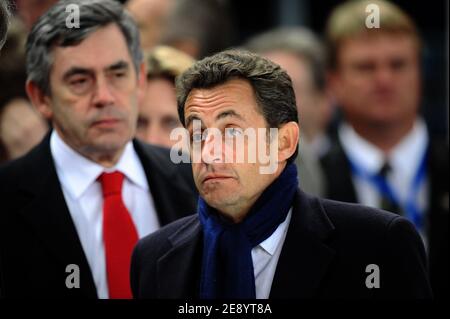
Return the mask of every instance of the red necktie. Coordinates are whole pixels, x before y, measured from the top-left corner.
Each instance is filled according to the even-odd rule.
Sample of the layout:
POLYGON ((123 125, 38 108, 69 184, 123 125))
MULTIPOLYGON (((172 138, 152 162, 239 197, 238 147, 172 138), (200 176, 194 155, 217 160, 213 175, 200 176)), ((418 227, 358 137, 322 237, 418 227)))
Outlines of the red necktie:
POLYGON ((128 299, 132 297, 129 278, 131 257, 132 251, 138 239, 136 228, 130 215, 124 204, 121 193, 124 176, 121 172, 116 171, 112 173, 102 173, 99 178, 102 186, 103 196, 103 237, 105 249, 106 265, 109 293, 110 299, 128 299))

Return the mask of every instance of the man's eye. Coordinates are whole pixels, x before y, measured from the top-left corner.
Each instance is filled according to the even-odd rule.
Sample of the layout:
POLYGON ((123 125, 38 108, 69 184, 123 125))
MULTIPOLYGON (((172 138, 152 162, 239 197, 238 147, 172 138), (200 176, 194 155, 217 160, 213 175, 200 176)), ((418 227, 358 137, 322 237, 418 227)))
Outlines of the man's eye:
POLYGON ((92 83, 92 81, 87 77, 77 77, 79 78, 74 78, 69 81, 69 85, 74 92, 79 94, 83 93, 91 87, 92 83))
POLYGON ((146 118, 138 117, 137 125, 137 129, 144 129, 149 125, 149 121, 146 118))
POLYGON ((70 84, 73 86, 82 85, 86 83, 87 81, 87 79, 83 78, 79 78, 81 79, 77 79, 70 81, 70 84))
POLYGON ((396 59, 390 63, 392 70, 396 71, 404 69, 406 67, 407 63, 405 60, 401 59, 396 59))
POLYGON ((170 131, 175 128, 179 127, 182 124, 175 118, 169 117, 171 118, 167 118, 163 119, 163 121, 162 126, 166 129, 164 130, 170 131))
POLYGON ((239 136, 243 134, 242 129, 238 128, 226 128, 225 131, 225 136, 228 137, 233 138, 239 136))
POLYGON ((193 142, 201 142, 202 138, 202 134, 193 134, 192 137, 193 142))
POLYGON ((119 72, 115 72, 114 75, 116 78, 121 78, 125 76, 127 74, 123 71, 117 71, 119 72))
POLYGON ((372 63, 359 63, 355 65, 355 69, 360 72, 371 72, 375 69, 375 65, 372 63))
POLYGON ((203 137, 203 136, 202 132, 194 132, 192 135, 192 141, 195 142, 201 142, 203 137))

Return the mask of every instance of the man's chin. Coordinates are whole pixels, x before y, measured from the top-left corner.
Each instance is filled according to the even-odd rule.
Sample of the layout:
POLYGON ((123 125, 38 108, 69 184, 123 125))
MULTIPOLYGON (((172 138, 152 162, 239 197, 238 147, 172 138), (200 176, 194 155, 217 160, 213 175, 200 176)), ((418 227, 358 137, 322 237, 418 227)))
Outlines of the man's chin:
POLYGON ((94 149, 101 152, 110 153, 114 153, 119 151, 122 150, 130 139, 126 138, 127 137, 120 136, 114 135, 116 136, 102 136, 97 138, 90 143, 92 149, 94 149))
POLYGON ((127 142, 132 139, 132 135, 127 131, 114 129, 116 130, 97 130, 89 132, 88 140, 92 141, 94 144, 99 145, 103 144, 112 145, 116 144, 118 145, 123 144, 127 142))
POLYGON ((204 193, 201 193, 202 197, 208 204, 210 206, 214 208, 219 209, 230 205, 234 202, 235 202, 236 195, 235 193, 221 192, 217 190, 216 191, 212 191, 204 193))

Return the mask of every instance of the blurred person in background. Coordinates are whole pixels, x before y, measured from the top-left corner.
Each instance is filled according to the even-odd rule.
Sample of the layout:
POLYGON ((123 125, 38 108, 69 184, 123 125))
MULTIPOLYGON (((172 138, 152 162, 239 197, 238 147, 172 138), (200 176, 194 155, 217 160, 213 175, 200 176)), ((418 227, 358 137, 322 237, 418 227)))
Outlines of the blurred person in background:
POLYGON ((2 203, 0 218, 0 282, 2 298, 30 297, 37 298, 131 298, 129 275, 131 252, 138 239, 156 230, 162 225, 181 217, 195 207, 196 200, 190 167, 172 163, 169 150, 146 144, 134 139, 139 103, 146 80, 138 29, 131 17, 118 2, 111 0, 76 0, 80 13, 80 28, 66 28, 67 6, 75 0, 61 0, 41 17, 28 35, 26 55, 27 75, 26 90, 34 106, 51 121, 54 129, 26 156, 8 163, 0 168, 0 196, 2 203))
POLYGON ((332 114, 331 99, 326 90, 325 80, 326 74, 326 59, 324 46, 316 35, 308 29, 300 27, 282 27, 254 36, 244 46, 248 49, 262 55, 276 63, 286 70, 293 83, 299 117, 300 131, 301 131, 299 145, 300 155, 296 160, 300 182, 304 191, 322 197, 325 187, 323 174, 319 160, 328 150, 330 145, 326 130, 332 114))
POLYGON ((40 142, 47 132, 48 130, 48 124, 44 119, 32 106, 26 99, 17 98, 10 101, 5 105, 0 108, 0 149, 0 153, 3 153, 3 160, 11 160, 19 157, 25 154, 40 142))
POLYGON ((135 20, 140 31, 141 45, 144 50, 150 50, 159 42, 165 26, 167 18, 176 0, 128 0, 125 4, 126 9, 128 10, 135 20))
POLYGON ((18 16, 24 24, 24 25, 28 33, 32 28, 33 24, 37 21, 39 17, 45 13, 51 6, 55 4, 59 0, 15 0, 17 11, 18 16))
POLYGON ((161 40, 161 44, 172 46, 190 55, 195 59, 199 59, 225 49, 231 45, 234 37, 234 32, 232 16, 226 0, 177 0, 169 15, 161 40))
POLYGON ((9 24, 10 14, 9 5, 8 1, 2 1, 0 4, 0 49, 2 48, 6 40, 7 32, 9 24))
POLYGON ((343 114, 343 122, 339 125, 335 142, 323 161, 327 182, 327 198, 350 202, 357 202, 391 211, 403 215, 412 221, 427 245, 432 286, 436 297, 442 297, 448 293, 448 230, 449 224, 448 213, 448 181, 447 177, 448 171, 448 144, 429 135, 427 125, 419 114, 422 93, 421 72, 422 43, 415 25, 411 18, 396 5, 385 1, 352 1, 341 5, 332 12, 327 25, 327 39, 329 46, 330 87, 343 114), (365 8, 370 4, 376 4, 380 10, 380 28, 369 28, 365 25, 368 14, 365 8))
POLYGON ((177 140, 170 140, 170 134, 174 128, 183 127, 178 116, 175 86, 175 78, 192 65, 194 61, 190 56, 176 49, 166 46, 157 46, 153 50, 143 53, 147 64, 147 81, 145 89, 145 95, 139 106, 138 122, 137 127, 136 136, 145 142, 166 147, 170 147, 177 143, 177 140))
POLYGON ((41 115, 29 103, 25 90, 26 75, 25 64, 25 51, 26 31, 23 25, 19 19, 12 18, 7 37, 7 43, 4 47, 0 56, 0 162, 13 159, 23 155, 39 143, 48 130, 48 124, 41 115))

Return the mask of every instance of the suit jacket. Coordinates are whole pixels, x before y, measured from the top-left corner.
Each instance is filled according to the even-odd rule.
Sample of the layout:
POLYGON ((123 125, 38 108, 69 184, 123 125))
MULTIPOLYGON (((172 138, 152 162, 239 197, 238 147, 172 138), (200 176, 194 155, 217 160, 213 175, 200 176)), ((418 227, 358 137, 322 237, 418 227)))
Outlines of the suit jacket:
MULTIPOLYGON (((426 221, 427 227, 429 267, 432 286, 435 298, 447 297, 449 293, 449 278, 448 274, 449 264, 448 260, 449 244, 449 206, 448 168, 449 163, 448 152, 448 146, 446 142, 442 142, 432 139, 429 146, 427 169, 430 188, 429 189, 429 209, 426 213, 427 219, 426 221)), ((324 170, 327 187, 324 197, 335 200, 357 203, 357 198, 356 193, 352 179, 352 175, 349 161, 338 139, 334 137, 334 143, 328 154, 322 159, 322 163, 324 170)))
MULTIPOLYGON (((40 144, 25 156, 0 168, 0 292, 3 297, 34 297, 45 298, 84 297, 97 298, 97 292, 89 266, 63 195, 50 151, 50 133, 40 144), (80 270, 80 289, 68 289, 64 283, 68 275, 65 267, 70 264, 77 264, 80 270)), ((190 164, 175 165, 170 160, 168 150, 134 140, 133 144, 144 168, 160 224, 164 225, 186 215, 194 209, 196 204, 196 191, 192 179, 190 164)))
MULTIPOLYGON (((275 273, 269 298, 431 298, 431 290, 428 281, 423 243, 411 223, 400 216, 355 204, 350 204, 316 198, 299 191, 294 199, 291 220, 275 273), (366 280, 372 272, 366 274, 366 266, 376 264, 379 268, 380 288, 367 289, 366 280)), ((140 240, 133 253, 131 271, 131 283, 134 298, 198 298, 201 267, 202 247, 202 227, 196 214, 177 221, 140 240)))

